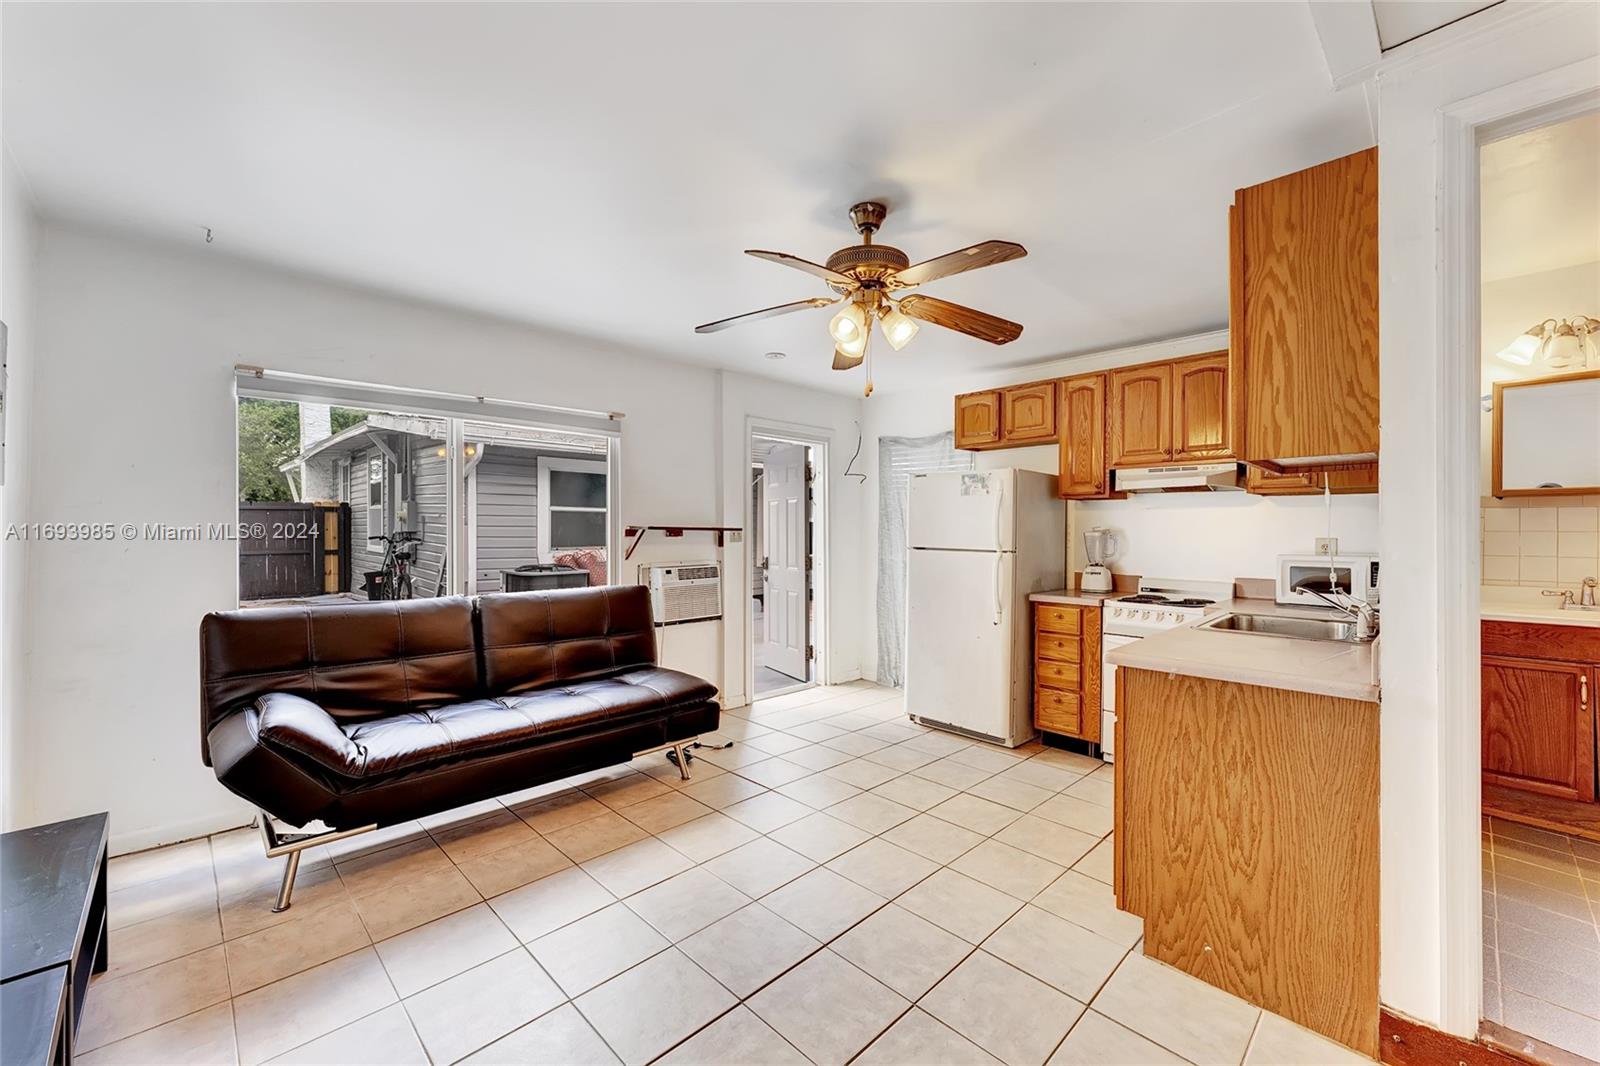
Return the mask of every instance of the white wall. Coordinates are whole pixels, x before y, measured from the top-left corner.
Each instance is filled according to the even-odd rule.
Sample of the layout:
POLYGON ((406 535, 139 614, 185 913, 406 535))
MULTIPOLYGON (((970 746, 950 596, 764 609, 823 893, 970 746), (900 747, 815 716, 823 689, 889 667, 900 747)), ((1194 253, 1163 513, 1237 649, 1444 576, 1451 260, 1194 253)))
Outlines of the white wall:
MULTIPOLYGON (((1117 573, 1197 579, 1272 578, 1277 555, 1312 550, 1312 538, 1326 534, 1325 510, 1321 499, 1256 497, 1245 494, 1184 494, 1149 495, 1116 501, 1082 501, 1069 504, 1073 569, 1083 566, 1081 529, 1104 525, 1124 534, 1126 549, 1111 563, 1117 573)), ((862 668, 867 677, 876 674, 876 550, 878 437, 917 436, 950 431, 953 420, 953 396, 957 393, 1219 350, 1228 348, 1227 331, 1214 332, 1013 368, 1004 372, 943 381, 920 390, 874 397, 865 404, 867 435, 862 454, 870 474, 870 497, 862 511, 867 526, 866 615, 862 636, 862 668)), ((1378 539, 1376 495, 1335 497, 1333 527, 1342 551, 1375 551, 1378 539)), ((978 468, 1015 467, 1058 473, 1059 455, 1056 445, 976 453, 978 468)))
MULTIPOLYGON (((9 526, 28 522, 29 469, 35 349, 34 296, 37 223, 24 182, 7 149, 0 145, 0 253, 0 319, 9 327, 6 376, 4 485, 0 489, 0 537, 9 526)), ((26 668, 23 646, 26 631, 24 601, 30 543, 19 538, 0 539, 0 779, 0 829, 11 829, 22 822, 23 758, 26 748, 21 711, 24 705, 26 668)))
MULTIPOLYGON (((623 521, 637 524, 742 525, 742 518, 725 521, 744 447, 726 428, 751 416, 805 418, 837 430, 858 414, 857 399, 781 388, 578 338, 418 304, 241 263, 197 245, 183 248, 50 224, 42 229, 37 286, 41 341, 36 407, 35 514, 40 520, 191 523, 229 520, 237 512, 232 367, 236 362, 363 381, 623 413, 623 521)), ((242 822, 245 811, 198 760, 197 626, 204 612, 235 605, 237 558, 232 544, 118 542, 35 545, 29 594, 29 763, 27 819, 37 821, 109 808, 115 848, 143 847, 242 822)), ((675 626, 666 633, 667 662, 723 681, 731 700, 742 695, 742 667, 717 624, 675 626)), ((652 533, 631 561, 717 557, 705 534, 670 541, 652 533)), ((859 583, 841 580, 833 590, 844 643, 859 612, 859 583)), ((849 540, 859 535, 860 520, 846 497, 837 513, 849 540)), ((854 677, 854 655, 836 649, 835 678, 854 677)), ((743 545, 731 545, 722 557, 738 561, 743 545)))
POLYGON ((1477 424, 1472 412, 1444 409, 1440 383, 1478 354, 1441 332, 1444 295, 1440 267, 1454 251, 1442 245, 1440 109, 1573 63, 1592 73, 1600 47, 1600 6, 1589 4, 1499 5, 1414 44, 1392 57, 1378 79, 1380 178, 1380 385, 1382 390, 1380 551, 1384 565, 1384 626, 1381 796, 1382 930, 1381 999, 1401 1012, 1464 1035, 1475 1030, 1480 992, 1478 786, 1474 668, 1477 566, 1441 569, 1440 557, 1472 543, 1475 493, 1460 493, 1462 465, 1457 427, 1477 424), (1444 659, 1460 676, 1441 677, 1441 632, 1462 646, 1447 649, 1444 659))

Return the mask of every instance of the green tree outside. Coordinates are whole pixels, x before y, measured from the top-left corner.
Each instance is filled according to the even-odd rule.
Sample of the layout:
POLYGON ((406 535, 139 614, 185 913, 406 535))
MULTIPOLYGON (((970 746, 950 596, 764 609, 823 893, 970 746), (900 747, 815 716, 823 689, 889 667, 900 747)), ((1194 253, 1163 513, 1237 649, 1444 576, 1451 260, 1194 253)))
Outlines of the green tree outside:
MULTIPOLYGON (((299 424, 298 405, 290 401, 244 398, 239 401, 238 420, 239 487, 241 502, 287 502, 293 500, 289 484, 279 466, 299 452, 299 424)), ((336 434, 366 420, 367 412, 336 407, 332 409, 330 418, 332 431, 336 434)))

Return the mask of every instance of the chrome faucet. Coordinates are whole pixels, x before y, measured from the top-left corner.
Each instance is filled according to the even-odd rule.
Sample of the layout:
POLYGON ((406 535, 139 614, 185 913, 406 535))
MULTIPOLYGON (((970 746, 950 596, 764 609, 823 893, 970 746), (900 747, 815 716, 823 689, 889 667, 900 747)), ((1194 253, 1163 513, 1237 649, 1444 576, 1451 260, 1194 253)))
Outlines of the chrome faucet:
POLYGON ((1585 578, 1582 583, 1582 592, 1579 606, 1590 607, 1600 606, 1596 601, 1596 589, 1598 583, 1596 577, 1591 576, 1585 578))
POLYGON ((1552 590, 1542 590, 1541 596, 1555 596, 1560 598, 1557 609, 1563 609, 1575 605, 1576 601, 1573 591, 1569 589, 1556 589, 1552 590))
POLYGON ((1380 626, 1379 611, 1369 603, 1346 592, 1335 583, 1332 578, 1319 575, 1309 575, 1292 585, 1293 591, 1309 593, 1339 611, 1355 624, 1354 642, 1370 642, 1378 636, 1380 626))

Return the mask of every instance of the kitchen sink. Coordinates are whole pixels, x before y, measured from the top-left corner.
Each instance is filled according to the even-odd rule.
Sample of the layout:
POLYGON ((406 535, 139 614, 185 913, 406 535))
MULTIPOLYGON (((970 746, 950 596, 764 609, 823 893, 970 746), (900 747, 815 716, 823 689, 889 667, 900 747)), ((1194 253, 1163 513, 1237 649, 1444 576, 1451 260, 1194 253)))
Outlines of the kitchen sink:
POLYGON ((1356 627, 1353 622, 1343 620, 1274 615, 1230 613, 1201 624, 1198 628, 1227 632, 1247 633, 1310 640, 1355 642, 1356 627))

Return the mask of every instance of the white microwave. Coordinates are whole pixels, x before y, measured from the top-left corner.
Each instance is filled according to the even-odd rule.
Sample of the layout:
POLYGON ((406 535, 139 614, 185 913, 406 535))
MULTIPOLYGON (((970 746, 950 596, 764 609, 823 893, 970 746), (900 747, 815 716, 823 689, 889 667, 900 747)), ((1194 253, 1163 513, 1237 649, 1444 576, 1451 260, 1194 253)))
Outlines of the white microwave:
POLYGON ((1276 589, 1276 603, 1289 605, 1328 606, 1325 601, 1308 592, 1294 590, 1294 586, 1304 579, 1310 577, 1326 579, 1331 566, 1337 587, 1343 592, 1375 606, 1379 603, 1379 561, 1377 555, 1338 555, 1333 557, 1314 555, 1279 556, 1276 589))

